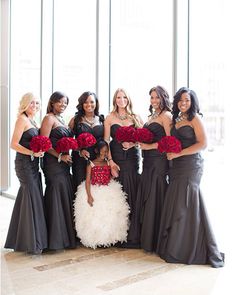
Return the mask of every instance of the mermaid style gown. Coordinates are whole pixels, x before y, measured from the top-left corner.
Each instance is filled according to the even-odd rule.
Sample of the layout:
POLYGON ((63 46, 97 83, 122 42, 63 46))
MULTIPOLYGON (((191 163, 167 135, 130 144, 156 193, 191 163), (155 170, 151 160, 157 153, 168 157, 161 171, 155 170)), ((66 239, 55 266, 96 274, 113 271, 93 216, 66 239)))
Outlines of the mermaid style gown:
MULTIPOLYGON (((41 253, 43 249, 47 248, 47 231, 45 217, 44 204, 41 177, 39 170, 39 158, 35 157, 33 161, 31 161, 31 157, 17 152, 16 154, 15 165, 16 174, 20 182, 20 187, 15 202, 5 245, 5 248, 13 249, 16 251, 24 251, 36 254, 41 253)), ((33 136, 38 136, 38 129, 34 128, 31 128, 23 133, 19 143, 23 146, 29 149, 29 144, 33 136)))
MULTIPOLYGON (((73 160, 72 166, 73 182, 74 192, 78 191, 77 190, 78 185, 79 185, 85 180, 86 176, 86 167, 88 163, 89 162, 79 155, 78 151, 73 151, 72 154, 72 162, 73 160)), ((102 124, 91 127, 88 124, 84 123, 80 123, 75 121, 75 125, 74 132, 75 138, 79 135, 85 132, 91 133, 96 139, 96 140, 103 139, 104 130, 104 126, 102 124)), ((90 160, 94 160, 96 157, 94 150, 94 147, 90 147, 85 149, 90 153, 90 160)))
MULTIPOLYGON (((141 230, 136 230, 136 232, 140 233, 140 244, 142 249, 149 252, 155 252, 157 248, 157 243, 158 239, 161 216, 167 185, 168 161, 165 154, 161 154, 156 148, 151 150, 145 150, 142 152, 143 158, 143 171, 141 175, 140 185, 139 186, 135 213, 136 227, 141 230)), ((145 124, 144 127, 150 130, 154 135, 153 142, 158 142, 165 134, 164 127, 154 121, 150 125, 145 124)))
MULTIPOLYGON (((76 245, 75 240, 75 234, 73 218, 73 193, 72 180, 70 172, 70 166, 62 161, 59 163, 57 158, 46 152, 43 161, 43 169, 45 177, 46 186, 45 193, 45 199, 46 217, 48 232, 48 249, 55 250, 67 248, 75 248, 76 245)), ((72 136, 72 134, 70 130, 63 126, 59 126, 51 130, 50 137, 54 150, 57 142, 60 138, 72 136)))
POLYGON ((127 199, 130 209, 130 217, 129 215, 130 222, 130 226, 128 234, 127 241, 128 242, 123 245, 129 248, 139 248, 139 241, 135 238, 138 236, 136 232, 135 223, 135 215, 134 215, 136 203, 138 186, 139 182, 140 176, 138 172, 139 168, 140 157, 138 148, 134 147, 127 150, 123 150, 122 144, 116 141, 115 134, 120 125, 118 124, 113 124, 111 127, 111 134, 112 140, 110 143, 110 148, 113 161, 120 167, 119 175, 117 179, 123 187, 123 191, 127 194, 127 199))
MULTIPOLYGON (((173 164, 169 171, 170 183, 167 190, 161 221, 157 254, 167 262, 175 263, 194 264, 211 264, 212 267, 222 267, 224 264, 224 255, 218 251, 216 243, 208 218, 207 213, 199 186, 203 171, 203 160, 200 154, 197 153, 192 155, 182 156, 172 160, 173 164)), ((177 129, 173 127, 170 134, 176 137, 182 142, 182 148, 187 148, 196 142, 194 130, 189 126, 183 126, 177 129)))
POLYGON ((127 238, 127 233, 129 226, 129 207, 126 201, 126 196, 122 189, 120 184, 111 178, 110 166, 95 166, 91 168, 91 193, 94 199, 93 206, 90 206, 87 201, 87 195, 84 181, 78 188, 74 204, 75 212, 75 224, 77 235, 84 246, 94 248, 101 246, 108 247, 118 242, 124 242, 127 238))

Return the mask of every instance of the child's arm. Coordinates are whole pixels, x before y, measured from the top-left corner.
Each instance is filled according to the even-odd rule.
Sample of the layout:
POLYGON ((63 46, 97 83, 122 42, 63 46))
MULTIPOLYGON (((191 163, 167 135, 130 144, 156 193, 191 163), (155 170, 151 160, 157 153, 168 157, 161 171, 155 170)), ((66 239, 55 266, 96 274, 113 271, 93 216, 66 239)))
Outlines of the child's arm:
POLYGON ((87 200, 88 204, 92 207, 93 206, 93 202, 94 200, 91 194, 91 189, 90 191, 91 183, 91 165, 88 165, 86 171, 86 177, 85 186, 88 198, 87 200))

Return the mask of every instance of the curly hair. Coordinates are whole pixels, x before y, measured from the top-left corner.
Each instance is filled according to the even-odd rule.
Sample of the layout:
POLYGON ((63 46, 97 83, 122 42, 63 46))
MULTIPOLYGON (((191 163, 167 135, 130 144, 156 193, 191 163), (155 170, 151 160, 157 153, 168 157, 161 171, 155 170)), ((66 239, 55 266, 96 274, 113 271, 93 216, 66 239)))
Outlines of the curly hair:
POLYGON ((198 98, 195 92, 192 90, 186 87, 181 87, 176 93, 174 96, 172 111, 173 116, 172 119, 173 124, 175 124, 175 121, 178 116, 180 112, 178 107, 178 103, 181 99, 181 97, 183 93, 187 93, 190 95, 191 101, 191 105, 188 111, 187 112, 188 117, 188 121, 191 121, 197 113, 198 114, 202 116, 202 114, 200 111, 199 103, 198 98))
POLYGON ((100 122, 103 122, 104 120, 104 116, 100 115, 99 114, 99 101, 95 93, 90 91, 86 91, 85 93, 84 91, 78 99, 78 105, 76 107, 78 111, 75 114, 76 121, 81 122, 82 118, 85 114, 85 112, 83 106, 86 101, 87 100, 89 96, 93 96, 95 100, 96 104, 95 111, 94 109, 94 114, 99 117, 100 122))

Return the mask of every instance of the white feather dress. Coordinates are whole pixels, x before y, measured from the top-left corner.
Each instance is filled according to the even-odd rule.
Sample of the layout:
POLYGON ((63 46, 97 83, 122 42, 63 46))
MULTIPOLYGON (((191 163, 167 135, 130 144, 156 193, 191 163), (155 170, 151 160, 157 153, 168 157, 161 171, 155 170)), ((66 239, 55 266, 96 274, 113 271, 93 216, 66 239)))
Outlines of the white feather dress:
POLYGON ((129 206, 126 200, 126 194, 122 191, 122 187, 116 180, 110 179, 110 166, 93 166, 91 172, 91 194, 94 200, 92 208, 87 201, 87 195, 84 182, 79 185, 76 194, 76 198, 74 202, 74 206, 75 226, 77 234, 84 246, 94 248, 101 246, 108 247, 117 243, 118 242, 125 242, 127 239, 127 233, 129 226, 129 206))

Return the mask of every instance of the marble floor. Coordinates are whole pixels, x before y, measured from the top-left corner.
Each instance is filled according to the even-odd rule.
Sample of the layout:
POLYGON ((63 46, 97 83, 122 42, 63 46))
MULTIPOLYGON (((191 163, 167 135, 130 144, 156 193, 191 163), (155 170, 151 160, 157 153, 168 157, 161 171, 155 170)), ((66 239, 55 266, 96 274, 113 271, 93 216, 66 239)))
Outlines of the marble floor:
POLYGON ((223 238, 224 241, 223 246, 226 253, 226 267, 219 269, 215 269, 205 265, 201 266, 192 265, 190 266, 179 264, 168 264, 155 255, 145 253, 141 250, 125 249, 112 247, 110 248, 102 248, 95 250, 79 247, 74 250, 68 250, 34 256, 14 252, 3 248, 14 200, 3 197, 0 197, 1 213, 0 217, 1 223, 1 295, 37 295, 41 294, 60 295, 64 295, 68 294, 73 295, 91 295, 95 294, 114 295, 139 295, 143 294, 158 295, 203 295, 236 294, 235 279, 233 272, 235 257, 233 249, 235 243, 231 244, 226 234, 223 238))

